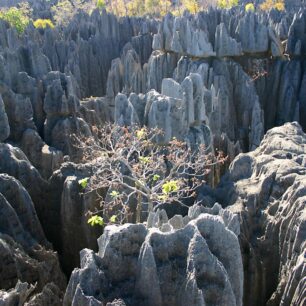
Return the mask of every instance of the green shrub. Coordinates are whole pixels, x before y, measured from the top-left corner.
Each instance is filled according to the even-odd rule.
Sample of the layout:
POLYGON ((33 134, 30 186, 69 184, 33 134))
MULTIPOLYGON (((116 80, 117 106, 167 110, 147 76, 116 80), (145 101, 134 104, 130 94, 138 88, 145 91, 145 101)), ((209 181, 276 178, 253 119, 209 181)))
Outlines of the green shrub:
POLYGON ((182 2, 184 9, 187 9, 190 13, 195 14, 199 12, 200 10, 200 5, 198 0, 183 0, 182 2))
POLYGON ((239 0, 218 0, 217 4, 219 8, 224 9, 229 9, 233 7, 238 5, 239 4, 239 0))
POLYGON ((8 8, 10 9, 0 11, 0 19, 7 21, 10 25, 11 27, 15 27, 18 33, 22 34, 28 25, 30 21, 30 19, 23 10, 19 9, 15 7, 8 8))
POLYGON ((104 225, 104 221, 102 217, 97 215, 96 215, 92 216, 92 217, 88 219, 87 223, 91 225, 92 226, 93 226, 97 225, 102 226, 104 225))
POLYGON ((87 186, 89 181, 89 178, 86 178, 79 180, 78 183, 82 190, 86 189, 87 186))
POLYGON ((102 9, 106 8, 106 5, 105 0, 97 0, 97 1, 96 5, 98 9, 102 10, 102 9))
POLYGON ((245 10, 246 12, 251 11, 255 11, 255 8, 253 3, 247 3, 245 6, 245 10))
POLYGON ((52 28, 50 29, 54 28, 54 25, 50 19, 38 19, 34 21, 33 24, 35 28, 40 28, 45 29, 47 27, 52 28))

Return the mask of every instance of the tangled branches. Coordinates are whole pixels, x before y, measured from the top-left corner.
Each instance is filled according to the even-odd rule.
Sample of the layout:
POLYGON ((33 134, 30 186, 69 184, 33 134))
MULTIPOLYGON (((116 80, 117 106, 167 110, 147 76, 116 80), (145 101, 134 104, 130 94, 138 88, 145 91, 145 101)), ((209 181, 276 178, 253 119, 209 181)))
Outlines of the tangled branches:
MULTIPOLYGON (((94 170, 94 175, 89 178, 84 189, 91 193, 94 189, 101 197, 101 209, 89 214, 102 214, 104 219, 113 222, 123 223, 129 221, 140 222, 147 213, 153 210, 153 206, 166 202, 170 203, 177 202, 184 206, 187 199, 196 197, 197 188, 205 182, 205 178, 214 165, 222 163, 227 159, 220 154, 216 157, 203 146, 199 146, 197 150, 193 151, 183 142, 173 139, 168 144, 161 144, 156 141, 162 132, 156 129, 148 129, 144 127, 120 127, 113 125, 108 125, 96 132, 98 137, 84 140, 77 138, 77 143, 84 153, 84 162, 90 162, 94 170), (106 197, 101 195, 101 190, 107 190, 106 197)), ((99 219, 91 218, 92 223, 101 224, 101 216, 99 219)))

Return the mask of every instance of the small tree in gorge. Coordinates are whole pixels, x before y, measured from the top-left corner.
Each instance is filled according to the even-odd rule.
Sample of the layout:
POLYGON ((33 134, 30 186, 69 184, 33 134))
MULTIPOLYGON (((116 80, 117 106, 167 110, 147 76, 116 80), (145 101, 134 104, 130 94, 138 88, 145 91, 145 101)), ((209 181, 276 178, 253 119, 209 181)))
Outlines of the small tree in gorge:
POLYGON ((89 224, 101 224, 101 219, 96 217, 98 213, 111 222, 123 223, 131 220, 131 216, 135 216, 134 221, 141 222, 142 211, 151 212, 155 205, 166 202, 170 203, 175 202, 185 205, 183 200, 196 196, 197 188, 204 183, 205 177, 214 165, 226 160, 220 153, 217 157, 207 151, 210 149, 200 145, 194 153, 185 143, 174 139, 167 144, 160 144, 155 141, 162 133, 156 129, 150 130, 144 127, 140 129, 136 127, 121 127, 109 125, 98 132, 98 139, 77 140, 77 144, 84 150, 84 162, 90 162, 94 169, 94 175, 86 180, 84 192, 98 191, 108 189, 106 198, 101 197, 101 209, 89 213, 90 217, 89 224), (136 204, 133 209, 131 204, 134 200, 136 204))

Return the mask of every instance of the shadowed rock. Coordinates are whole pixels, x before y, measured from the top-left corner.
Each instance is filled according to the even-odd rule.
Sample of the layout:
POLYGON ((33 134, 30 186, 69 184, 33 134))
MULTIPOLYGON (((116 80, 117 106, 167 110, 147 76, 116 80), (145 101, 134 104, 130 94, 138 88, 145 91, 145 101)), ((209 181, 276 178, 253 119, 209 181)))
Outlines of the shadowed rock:
POLYGON ((220 206, 216 207, 215 215, 204 213, 192 220, 185 226, 174 217, 168 221, 155 223, 159 228, 153 226, 149 229, 142 224, 117 226, 107 226, 102 236, 98 239, 99 253, 95 255, 92 251, 84 249, 81 253, 81 268, 73 271, 64 300, 64 305, 78 305, 77 301, 83 300, 84 304, 107 302, 120 297, 129 305, 236 305, 242 305, 243 274, 241 268, 242 264, 237 236, 224 222, 223 217, 231 213, 223 214, 220 206))
POLYGON ((23 304, 30 299, 29 296, 35 294, 42 294, 44 287, 50 285, 53 281, 56 285, 52 284, 56 290, 56 298, 59 302, 54 304, 48 303, 47 295, 41 299, 44 305, 60 305, 65 285, 65 279, 60 269, 57 255, 52 250, 44 235, 33 204, 29 195, 20 182, 8 175, 4 174, 0 174, 0 207, 1 211, 0 224, 0 253, 1 260, 0 287, 6 290, 12 289, 7 292, 0 291, 0 304, 5 305, 16 305, 15 303, 23 304), (20 280, 25 283, 19 283, 20 280))
POLYGON ((306 150, 306 136, 297 123, 288 123, 281 127, 270 130, 265 137, 258 148, 253 152, 246 154, 239 155, 230 166, 229 173, 225 176, 216 192, 218 199, 228 206, 231 211, 239 214, 241 225, 241 237, 242 254, 244 259, 245 283, 244 303, 248 305, 257 305, 267 303, 267 305, 288 305, 294 300, 302 299, 303 295, 301 289, 305 284, 305 273, 304 264, 301 260, 305 252, 305 206, 306 184, 305 178, 306 170, 305 158, 306 150))

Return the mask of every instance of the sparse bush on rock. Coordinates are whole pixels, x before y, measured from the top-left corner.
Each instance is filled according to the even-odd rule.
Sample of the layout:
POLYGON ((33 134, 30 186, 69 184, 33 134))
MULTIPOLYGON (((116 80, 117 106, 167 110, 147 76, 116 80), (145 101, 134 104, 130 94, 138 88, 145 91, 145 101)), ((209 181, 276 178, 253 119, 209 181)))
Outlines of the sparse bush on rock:
POLYGON ((33 24, 35 28, 40 28, 44 29, 48 27, 52 29, 53 27, 54 29, 54 25, 53 22, 49 19, 38 19, 34 21, 33 24))
POLYGON ((253 11, 254 13, 255 9, 254 4, 252 3, 247 3, 245 6, 245 10, 246 12, 251 11, 253 11))
MULTIPOLYGON (((226 160, 221 153, 216 157, 203 144, 194 152, 183 142, 173 138, 169 143, 159 143, 158 140, 163 131, 152 129, 132 127, 128 128, 110 125, 104 128, 98 132, 99 140, 93 139, 77 139, 77 146, 83 149, 85 162, 93 164, 95 169, 93 176, 81 187, 85 189, 98 192, 108 187, 108 197, 101 199, 101 211, 89 212, 91 214, 102 212, 108 221, 115 212, 117 223, 124 223, 130 220, 140 221, 159 204, 166 202, 172 203, 176 202, 185 207, 184 201, 196 197, 197 188, 204 183, 205 178, 215 165, 222 163, 226 160)), ((78 181, 83 184, 85 179, 78 181)), ((98 217, 91 217, 91 221, 98 217)))
POLYGON ((10 26, 15 28, 18 33, 18 34, 22 34, 30 23, 30 19, 27 14, 27 11, 22 10, 15 7, 12 7, 8 9, 4 9, 0 11, 0 19, 4 20, 10 24, 10 26))
POLYGON ((218 0, 217 4, 219 8, 224 9, 229 9, 238 5, 239 4, 239 0, 218 0))
POLYGON ((260 5, 260 9, 266 11, 268 11, 272 9, 275 9, 279 11, 283 11, 285 9, 285 5, 284 0, 266 0, 260 5))

